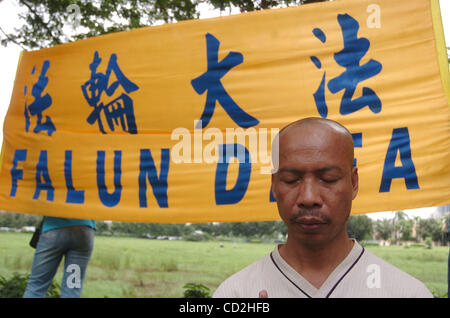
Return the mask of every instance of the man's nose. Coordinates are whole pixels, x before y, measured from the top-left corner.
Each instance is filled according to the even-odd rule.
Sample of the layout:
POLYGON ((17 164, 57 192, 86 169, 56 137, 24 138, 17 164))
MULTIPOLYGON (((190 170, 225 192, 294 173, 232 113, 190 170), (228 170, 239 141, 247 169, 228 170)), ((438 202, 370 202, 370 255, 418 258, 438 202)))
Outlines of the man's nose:
POLYGON ((302 206, 307 208, 318 207, 322 206, 323 202, 321 194, 320 187, 317 183, 313 178, 304 178, 300 184, 298 188, 297 202, 296 202, 298 206, 302 206))

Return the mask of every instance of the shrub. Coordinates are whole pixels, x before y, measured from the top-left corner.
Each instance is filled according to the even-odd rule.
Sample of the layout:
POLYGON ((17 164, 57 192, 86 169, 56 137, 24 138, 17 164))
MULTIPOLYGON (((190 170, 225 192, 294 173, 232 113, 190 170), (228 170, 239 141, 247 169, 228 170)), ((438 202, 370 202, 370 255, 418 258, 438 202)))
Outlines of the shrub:
MULTIPOLYGON (((29 279, 29 275, 25 275, 16 273, 14 273, 12 277, 8 279, 0 275, 0 298, 22 298, 26 288, 29 279)), ((61 287, 57 283, 53 281, 50 286, 45 297, 50 298, 56 298, 60 297, 59 291, 61 287)))
POLYGON ((210 289, 207 287, 201 284, 192 283, 188 283, 182 288, 186 289, 184 293, 184 298, 211 298, 210 293, 210 289))
POLYGON ((426 248, 431 249, 432 247, 432 241, 431 237, 426 237, 424 241, 424 244, 426 248))

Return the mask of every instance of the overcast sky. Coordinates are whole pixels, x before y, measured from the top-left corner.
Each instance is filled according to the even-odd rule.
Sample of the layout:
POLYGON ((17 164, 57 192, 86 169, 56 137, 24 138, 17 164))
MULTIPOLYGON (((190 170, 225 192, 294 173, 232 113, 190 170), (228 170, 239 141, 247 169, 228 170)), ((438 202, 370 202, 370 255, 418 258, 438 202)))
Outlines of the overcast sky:
MULTIPOLYGON (((9 105, 19 54, 22 49, 16 45, 10 45, 6 48, 0 45, 0 127, 3 127, 3 121, 9 105)), ((20 9, 15 0, 0 0, 0 27, 7 32, 13 30, 14 27, 18 27, 20 23, 17 15, 20 9)), ((440 0, 441 11, 443 23, 446 45, 450 47, 450 0, 440 0)), ((436 210, 433 207, 426 209, 422 209, 406 210, 408 215, 426 217, 436 210)), ((372 218, 377 218, 392 217, 393 212, 382 212, 380 213, 373 213, 367 214, 372 218)), ((209 10, 204 10, 201 17, 209 17, 218 16, 220 12, 209 10)), ((0 131, 0 141, 3 138, 2 129, 0 131)))

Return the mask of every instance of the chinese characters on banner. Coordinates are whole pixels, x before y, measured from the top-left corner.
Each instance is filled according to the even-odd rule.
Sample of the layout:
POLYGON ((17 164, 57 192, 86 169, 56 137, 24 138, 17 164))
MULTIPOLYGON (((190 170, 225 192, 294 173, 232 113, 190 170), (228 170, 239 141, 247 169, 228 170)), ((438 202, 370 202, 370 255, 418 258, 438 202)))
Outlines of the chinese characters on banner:
POLYGON ((279 218, 271 189, 271 153, 277 153, 276 143, 272 144, 279 129, 292 121, 311 116, 333 119, 342 123, 352 132, 355 148, 354 164, 359 169, 360 189, 351 213, 364 213, 450 204, 450 112, 443 80, 449 71, 439 66, 437 45, 443 45, 436 35, 442 26, 435 20, 436 2, 424 0, 370 1, 350 0, 245 14, 215 19, 186 22, 146 28, 98 37, 23 54, 19 65, 9 112, 6 118, 0 170, 0 209, 26 213, 95 219, 146 222, 191 222, 272 220, 279 218))

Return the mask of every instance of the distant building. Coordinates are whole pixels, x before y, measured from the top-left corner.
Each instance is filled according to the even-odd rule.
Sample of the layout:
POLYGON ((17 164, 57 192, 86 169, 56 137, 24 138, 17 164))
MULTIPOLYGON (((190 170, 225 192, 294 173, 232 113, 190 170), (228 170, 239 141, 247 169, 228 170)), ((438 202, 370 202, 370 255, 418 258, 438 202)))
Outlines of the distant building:
POLYGON ((445 214, 450 212, 450 204, 448 205, 446 205, 437 207, 437 212, 440 214, 445 214))

